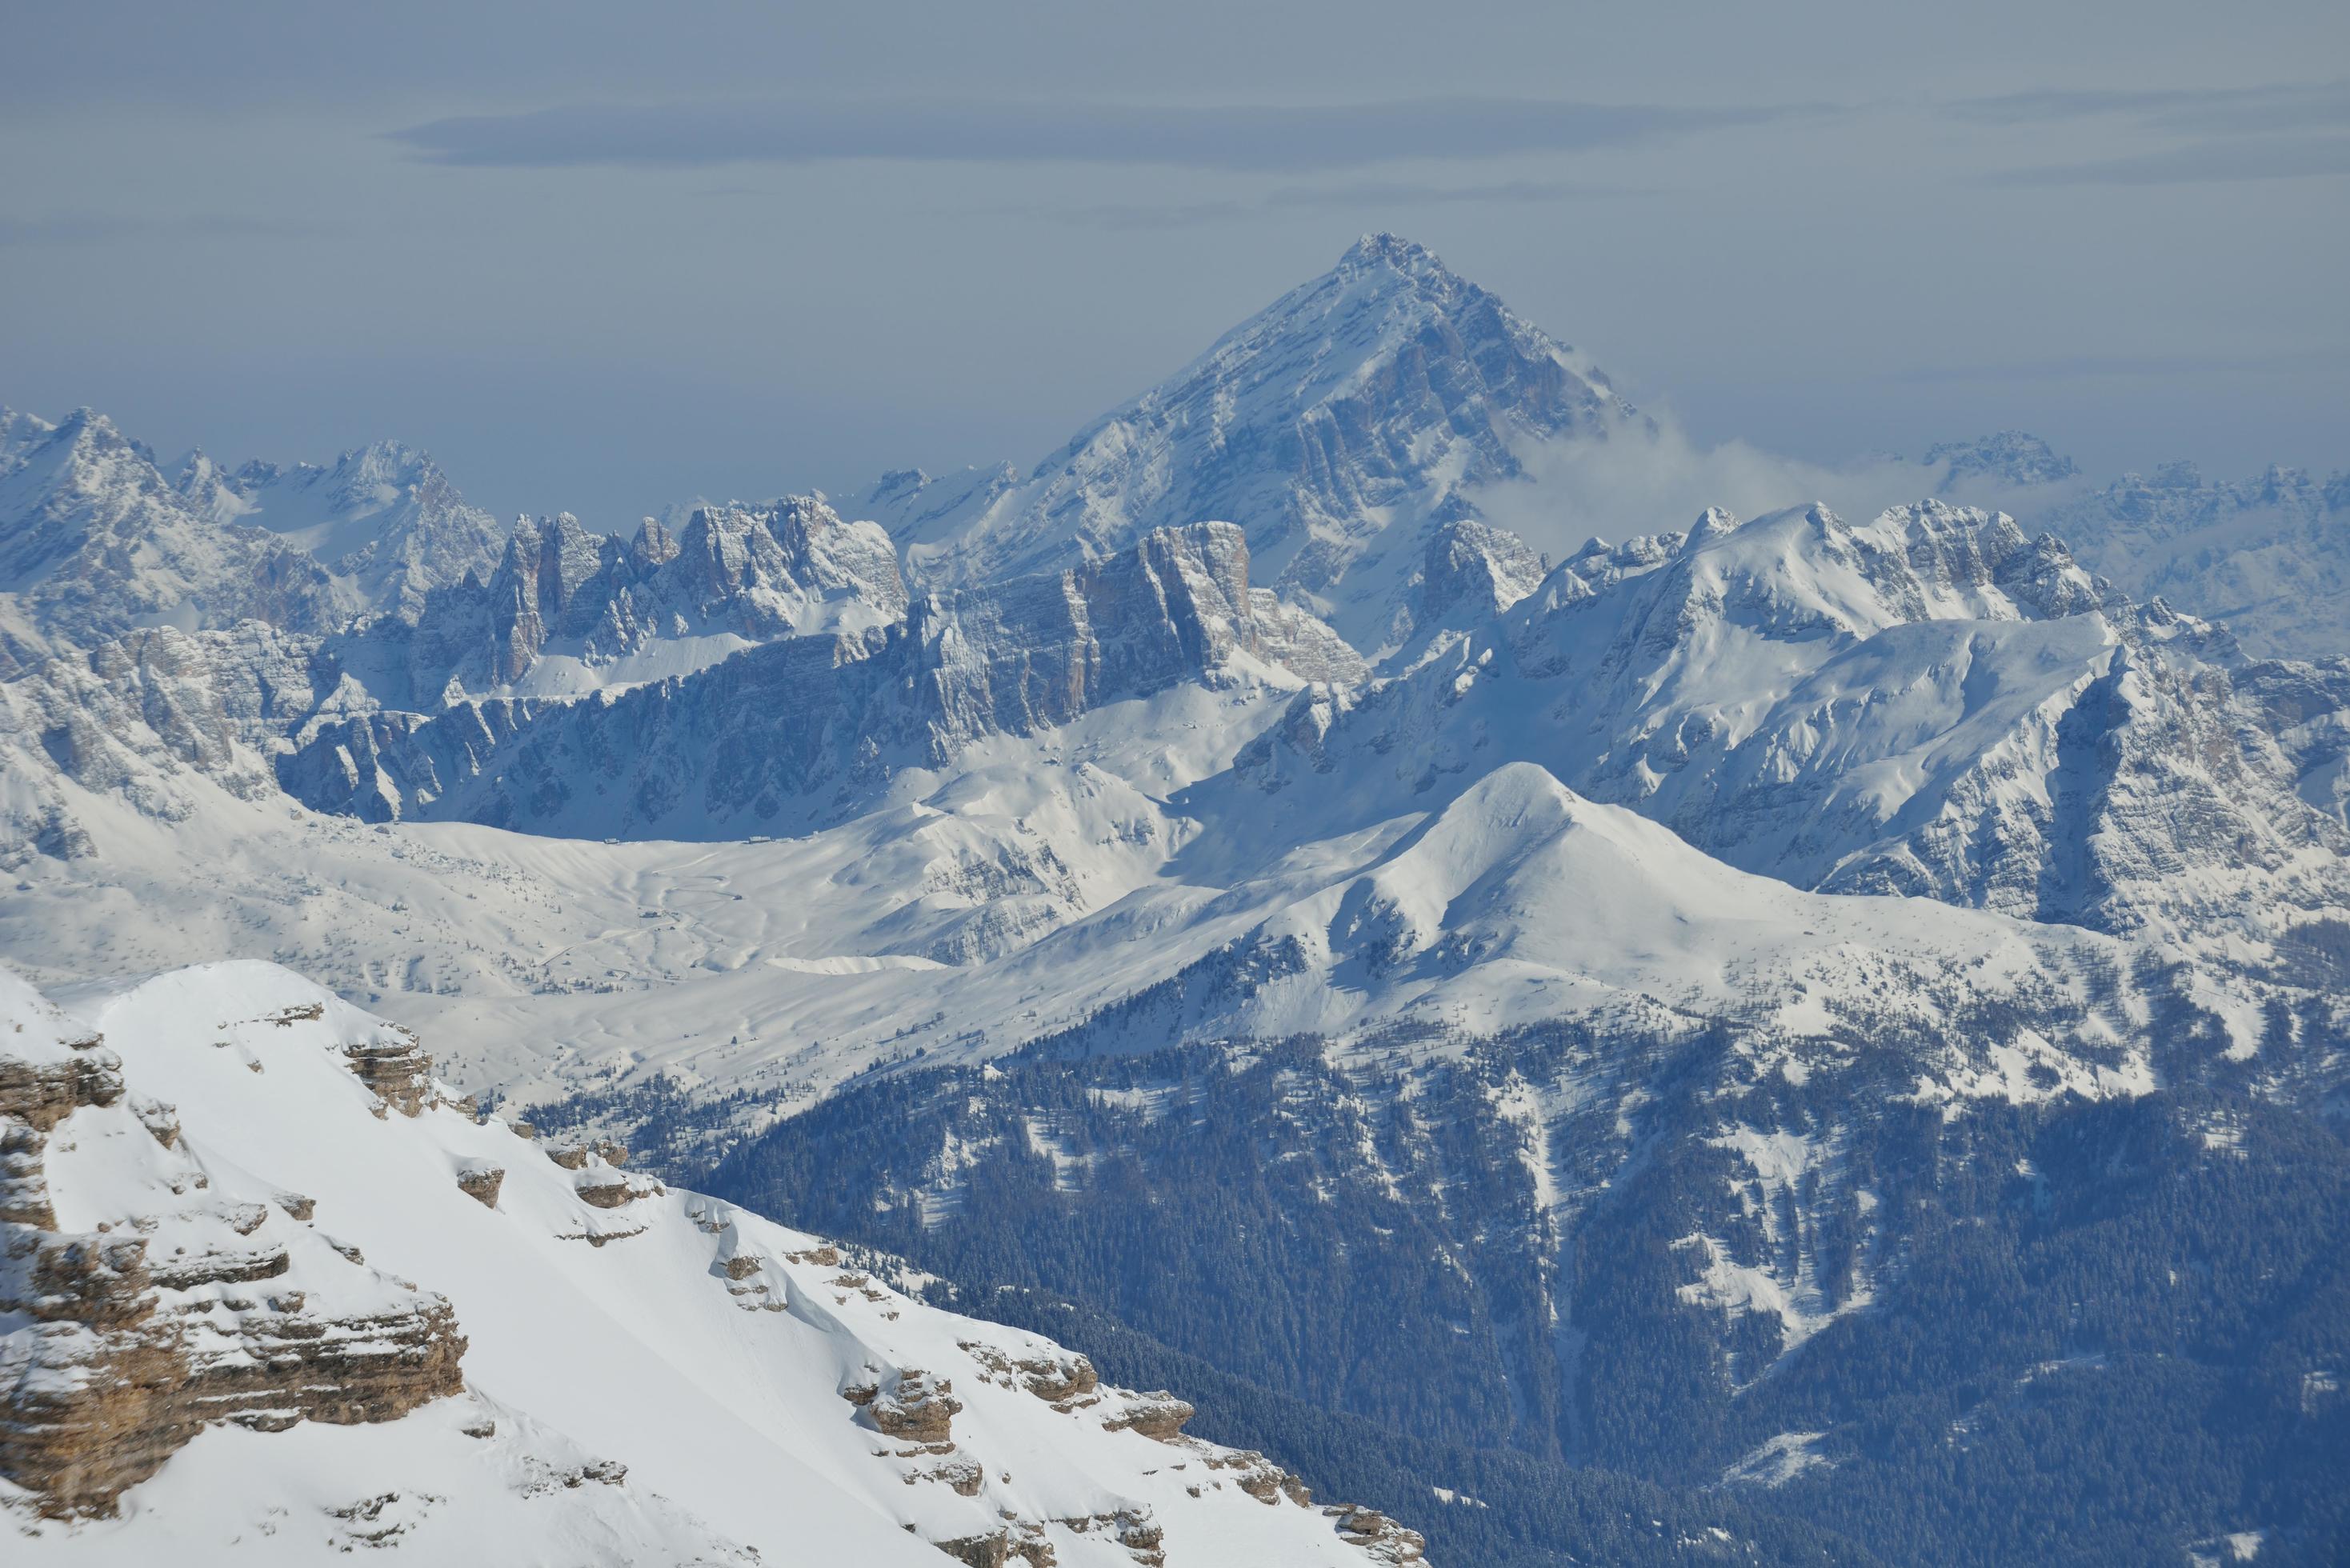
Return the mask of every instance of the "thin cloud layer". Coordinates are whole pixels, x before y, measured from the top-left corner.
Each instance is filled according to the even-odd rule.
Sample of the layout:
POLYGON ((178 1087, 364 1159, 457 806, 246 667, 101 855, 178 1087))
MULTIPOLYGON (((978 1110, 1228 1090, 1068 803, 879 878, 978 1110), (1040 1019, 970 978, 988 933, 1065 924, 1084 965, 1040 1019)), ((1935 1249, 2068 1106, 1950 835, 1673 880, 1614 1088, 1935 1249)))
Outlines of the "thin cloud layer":
POLYGON ((64 213, 31 219, 0 214, 0 246, 39 246, 96 244, 137 238, 227 239, 302 237, 328 232, 324 225, 289 223, 233 214, 194 214, 159 216, 94 213, 64 213))
POLYGON ((1587 199, 1605 200, 1655 195, 1648 188, 1548 180, 1521 180, 1469 185, 1378 181, 1349 181, 1331 185, 1280 187, 1252 200, 1231 199, 1191 202, 1120 202, 1029 209, 1033 216, 1057 223, 1111 231, 1185 228, 1205 223, 1248 221, 1274 212, 1307 210, 1399 209, 1474 204, 1540 204, 1587 199))
POLYGON ((2002 363, 1913 369, 1887 378, 1890 381, 1915 383, 2007 382, 2170 378, 2178 379, 2229 375, 2296 374, 2338 365, 2344 356, 2329 348, 2286 354, 2083 356, 2002 363))
POLYGON ((1963 100, 1949 106, 1952 114, 1981 124, 2011 125, 2118 117, 2135 119, 2152 129, 2198 135, 2256 134, 2350 127, 2350 80, 2321 83, 2287 83, 2237 88, 2120 90, 2071 89, 2034 90, 1963 100))
POLYGON ((1617 147, 1692 133, 1751 126, 1826 112, 1821 106, 1715 106, 1694 108, 1513 99, 1432 99, 1338 106, 1188 107, 880 100, 581 105, 518 113, 446 118, 389 133, 427 161, 467 167, 686 166, 870 159, 1003 162, 1084 162, 1292 172, 1365 166, 1404 159, 1459 160, 1617 147))
POLYGON ((1974 124, 1997 127, 2056 124, 2095 120, 2123 121, 2158 139, 2190 138, 2135 152, 1991 172, 1982 182, 2000 185, 2160 185, 2328 177, 2350 171, 2350 81, 2280 83, 2251 88, 2119 90, 2044 89, 1963 100, 1948 106, 1948 113, 1974 124))
POLYGON ((2229 182, 2350 175, 2350 136, 2319 137, 2216 139, 2118 157, 2002 171, 1988 178, 1990 183, 2008 185, 2166 185, 2216 182, 2229 182))

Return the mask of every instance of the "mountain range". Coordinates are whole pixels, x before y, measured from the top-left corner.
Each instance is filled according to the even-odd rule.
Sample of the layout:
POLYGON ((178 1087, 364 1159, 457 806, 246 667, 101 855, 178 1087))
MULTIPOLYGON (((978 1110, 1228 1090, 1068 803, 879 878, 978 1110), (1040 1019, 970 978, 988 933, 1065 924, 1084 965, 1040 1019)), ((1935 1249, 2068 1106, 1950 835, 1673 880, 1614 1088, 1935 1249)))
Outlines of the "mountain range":
MULTIPOLYGON (((342 1266, 260 1182, 337 1190, 399 1250, 381 1318, 496 1323, 460 1358, 452 1330, 408 1329, 426 1381, 373 1415, 188 1410, 110 1493, 0 1449, 13 1508, 60 1552, 141 1552, 173 1516, 260 1538, 271 1487, 320 1498, 310 1534, 356 1540, 342 1503, 387 1496, 396 1531, 522 1531, 534 1510, 656 1561, 715 1561, 821 1527, 848 1550, 900 1551, 907 1530, 972 1563, 1129 1561, 1766 1562, 2178 1562, 2254 1540, 2264 1562, 2327 1562, 2350 1541, 2350 1166, 2341 1144, 2350 1032, 2350 478, 2211 484, 2183 466, 2095 488, 2044 441, 2009 431, 1741 514, 1597 515, 1577 465, 1672 464, 1686 447, 1590 364, 1409 242, 1377 234, 1033 468, 894 472, 845 508, 820 495, 700 505, 620 540, 558 514, 496 530, 421 452, 380 443, 322 466, 163 464, 98 414, 0 421, 0 931, 34 1050, 0 1084, 73 1079, 71 1115, 4 1105, 19 1184, 49 1178, 56 1214, 11 1211, 12 1258, 89 1260, 146 1325, 213 1311, 91 1241, 101 1222, 244 1256, 243 1202, 334 1316, 342 1266), (879 1409, 987 1388, 979 1464, 868 1450, 859 1356, 879 1409), (1200 1404, 1198 1459, 1152 1467, 1144 1396, 1037 1399, 1079 1366, 1200 1404), (432 1043, 413 1106, 327 1134, 405 1030, 432 1043), (614 1459, 655 1490, 569 1482, 543 1508, 527 1480, 614 1459), (188 1111, 187 1142, 130 1137, 147 1082, 188 1111), (755 1507, 738 1474, 773 1462, 808 1476, 755 1507), (591 1410, 557 1349, 633 1393, 591 1410), (593 1322, 592 1343, 533 1345, 522 1322, 593 1322), (1846 514, 1889 471, 1915 494, 1846 514), (558 1158, 517 1160, 517 1119, 558 1158)), ((63 1377, 119 1309, 26 1276, 0 1309, 18 1412, 63 1377)))

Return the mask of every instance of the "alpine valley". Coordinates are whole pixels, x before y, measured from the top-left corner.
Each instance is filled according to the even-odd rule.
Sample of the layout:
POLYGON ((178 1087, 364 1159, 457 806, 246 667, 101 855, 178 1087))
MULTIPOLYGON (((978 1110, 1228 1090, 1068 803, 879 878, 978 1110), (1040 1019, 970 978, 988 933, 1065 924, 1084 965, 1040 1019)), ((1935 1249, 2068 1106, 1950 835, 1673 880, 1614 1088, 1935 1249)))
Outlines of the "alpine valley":
POLYGON ((2017 431, 1832 470, 1773 459, 1715 465, 1591 364, 1413 244, 1377 234, 1034 467, 887 473, 868 493, 702 504, 608 537, 564 514, 495 525, 423 453, 387 441, 319 466, 166 461, 94 411, 0 422, 0 1501, 15 1561, 292 1563, 387 1547, 423 1561, 780 1562, 1155 1564, 2339 1563, 2350 1543, 2350 475, 2212 482, 2185 464, 2101 483, 2017 431), (1669 515, 1609 499, 1699 490, 1669 515))

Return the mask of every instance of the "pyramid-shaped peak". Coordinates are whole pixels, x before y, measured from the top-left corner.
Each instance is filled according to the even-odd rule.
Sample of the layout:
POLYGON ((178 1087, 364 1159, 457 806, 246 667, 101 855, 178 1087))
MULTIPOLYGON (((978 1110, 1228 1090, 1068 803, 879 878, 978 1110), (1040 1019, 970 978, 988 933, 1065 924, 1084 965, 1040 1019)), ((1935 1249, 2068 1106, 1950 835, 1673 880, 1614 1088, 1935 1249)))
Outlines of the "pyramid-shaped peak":
POLYGON ((71 411, 41 439, 50 452, 69 455, 73 461, 119 461, 127 457, 152 464, 156 457, 144 443, 126 436, 108 416, 85 405, 71 411))
POLYGON ((1338 261, 1339 270, 1357 269, 1375 265, 1386 265, 1403 270, 1445 270, 1440 258, 1417 243, 1391 233, 1364 233, 1338 261))
MULTIPOLYGON (((1245 528, 1254 571, 1281 591, 1333 611, 1335 628, 1360 649, 1400 646, 1404 628, 1445 597, 1424 572, 1430 527, 1476 513, 1469 493, 1523 474, 1517 453, 1528 443, 1641 429, 1642 421, 1591 361, 1511 311, 1498 296, 1451 272, 1422 245, 1390 233, 1368 233, 1347 248, 1332 269, 1283 294, 1171 377, 1094 421, 1019 481, 972 472, 937 483, 879 489, 870 499, 899 538, 921 536, 915 574, 983 581, 1024 575, 1117 553, 1158 528, 1222 517, 1245 528)), ((1511 551, 1507 571, 1477 568, 1472 549, 1462 554, 1480 595, 1516 594, 1539 580, 1540 558, 1511 551)), ((1440 555, 1448 579, 1454 537, 1440 555)))
POLYGON ((56 428, 57 433, 75 441, 86 439, 101 441, 122 440, 120 432, 109 417, 88 406, 81 406, 72 410, 56 428))

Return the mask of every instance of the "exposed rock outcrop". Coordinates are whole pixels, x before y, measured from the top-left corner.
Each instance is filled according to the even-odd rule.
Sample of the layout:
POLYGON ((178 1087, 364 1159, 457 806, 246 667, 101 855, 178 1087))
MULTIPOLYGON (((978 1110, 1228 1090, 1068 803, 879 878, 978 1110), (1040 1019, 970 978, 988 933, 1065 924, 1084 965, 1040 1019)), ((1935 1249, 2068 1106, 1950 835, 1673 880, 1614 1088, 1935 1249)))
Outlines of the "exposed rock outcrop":
POLYGON ((888 1438, 929 1448, 951 1444, 951 1420, 964 1406, 953 1397, 951 1381, 934 1377, 921 1368, 900 1368, 871 1382, 853 1383, 842 1389, 843 1398, 858 1407, 871 1425, 888 1438))
POLYGON ((1164 1562, 1164 1531, 1147 1508, 1131 1508, 1088 1515, 1064 1518, 1055 1521, 1077 1534, 1100 1532, 1118 1542, 1140 1568, 1162 1568, 1164 1562))
POLYGON ((1366 1549, 1375 1561, 1404 1565, 1422 1561, 1425 1554, 1425 1539, 1375 1509, 1341 1506, 1327 1511, 1338 1518, 1341 1539, 1366 1549))
POLYGON ((62 1043, 66 1049, 45 1059, 10 1054, 0 1054, 0 1116, 20 1123, 36 1133, 46 1133, 78 1106, 113 1106, 123 1093, 118 1058, 103 1049, 101 1040, 93 1036, 62 1043))
POLYGON ((973 1568, 1003 1568, 1010 1556, 1009 1532, 1001 1529, 978 1534, 937 1541, 932 1542, 941 1552, 973 1568))
POLYGON ((1111 1430, 1130 1430, 1157 1441, 1172 1442, 1180 1436, 1182 1428, 1195 1414, 1194 1407, 1163 1390, 1132 1397, 1101 1418, 1104 1428, 1111 1430))
POLYGON ((414 1037, 396 1026, 388 1026, 383 1038, 342 1047, 355 1075, 378 1096, 382 1104, 411 1118, 420 1114, 432 1096, 432 1062, 414 1037))
POLYGON ((30 1324, 0 1336, 0 1474, 32 1492, 40 1511, 62 1517, 110 1512, 119 1494, 150 1475, 205 1425, 224 1420, 272 1430, 306 1419, 341 1424, 393 1420, 422 1402, 459 1391, 463 1342, 448 1302, 359 1266, 281 1209, 221 1197, 182 1147, 171 1108, 136 1096, 127 1106, 116 1059, 0 971, 10 1011, 36 1023, 0 1043, 0 1313, 25 1314, 30 1324), (130 1133, 148 1153, 109 1186, 117 1212, 92 1233, 60 1233, 45 1169, 47 1145, 69 1121, 80 1137, 130 1133))
POLYGON ((627 1149, 614 1144, 604 1144, 594 1149, 581 1149, 582 1158, 574 1165, 568 1158, 556 1158, 556 1163, 574 1172, 570 1184, 576 1196, 593 1208, 617 1210, 639 1198, 650 1196, 663 1190, 659 1181, 619 1168, 617 1162, 608 1159, 602 1150, 624 1157, 627 1149))
POLYGON ((1065 1411, 1099 1389, 1099 1378, 1090 1359, 1081 1354, 1053 1348, 1015 1358, 990 1345, 968 1341, 960 1346, 983 1368, 986 1374, 1007 1386, 1020 1387, 1065 1411))
POLYGON ((460 1168, 457 1176, 457 1186, 487 1208, 495 1209, 499 1194, 506 1174, 504 1168, 485 1162, 473 1162, 460 1168))

